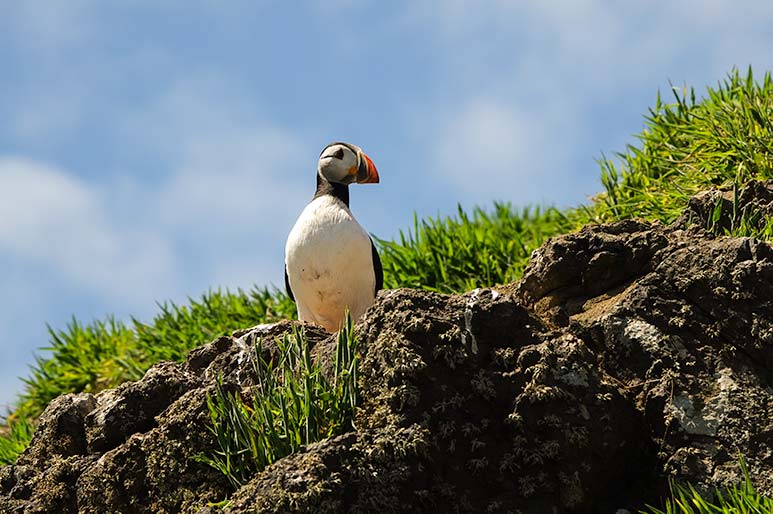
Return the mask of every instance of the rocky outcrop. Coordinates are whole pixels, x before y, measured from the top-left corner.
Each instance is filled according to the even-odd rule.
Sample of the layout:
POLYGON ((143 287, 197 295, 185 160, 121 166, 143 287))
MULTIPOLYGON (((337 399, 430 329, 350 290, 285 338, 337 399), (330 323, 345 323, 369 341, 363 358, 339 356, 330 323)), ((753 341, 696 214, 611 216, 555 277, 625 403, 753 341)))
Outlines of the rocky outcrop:
MULTIPOLYGON (((773 495, 773 248, 749 238, 715 238, 700 230, 628 221, 584 228, 580 232, 552 239, 535 253, 520 283, 453 296, 403 289, 382 292, 356 328, 361 348, 361 406, 357 412, 356 431, 317 443, 266 468, 232 496, 226 512, 613 512, 659 502, 672 478, 706 489, 740 481, 739 455, 743 455, 759 491, 773 495)), ((55 400, 44 413, 32 443, 15 466, 0 468, 0 512, 207 512, 231 493, 225 478, 193 458, 214 448, 207 427, 206 398, 218 375, 244 388, 254 379, 249 361, 254 337, 270 338, 286 333, 295 322, 284 322, 224 337, 193 351, 184 364, 162 363, 151 368, 142 380, 97 394, 66 395, 55 400)), ((332 346, 332 337, 308 325, 309 339, 323 358, 332 346)), ((272 358, 272 345, 264 345, 265 357, 272 358)))
MULTIPOLYGON (((162 362, 152 367, 141 380, 93 395, 88 393, 64 395, 54 400, 42 415, 30 446, 20 457, 15 465, 0 468, 0 512, 189 512, 226 498, 231 491, 224 476, 196 460, 197 456, 214 450, 212 437, 208 429, 207 395, 212 393, 216 377, 222 375, 230 383, 248 387, 253 385, 249 361, 256 337, 262 337, 269 343, 292 329, 293 322, 282 322, 274 325, 258 327, 248 333, 237 331, 233 337, 223 337, 191 352, 185 363, 162 362)), ((317 342, 328 336, 324 330, 311 326, 305 326, 310 341, 317 342)), ((270 359, 275 346, 264 344, 264 358, 270 359)))
POLYGON ((668 475, 707 488, 740 480, 738 457, 744 455, 760 490, 773 494, 773 251, 770 246, 748 238, 708 238, 694 232, 668 229, 637 222, 626 222, 610 226, 590 228, 551 242, 542 251, 544 255, 578 249, 578 272, 547 291, 537 286, 540 274, 550 275, 551 266, 538 259, 515 289, 515 294, 531 305, 545 324, 558 325, 587 343, 598 359, 599 368, 642 416, 641 437, 647 437, 656 458, 657 481, 668 475), (636 263, 636 240, 652 241, 648 248, 657 248, 641 267, 636 263), (589 285, 590 294, 577 293, 577 284, 604 282, 604 291, 589 285), (610 266, 594 264, 600 254, 609 251, 610 266))

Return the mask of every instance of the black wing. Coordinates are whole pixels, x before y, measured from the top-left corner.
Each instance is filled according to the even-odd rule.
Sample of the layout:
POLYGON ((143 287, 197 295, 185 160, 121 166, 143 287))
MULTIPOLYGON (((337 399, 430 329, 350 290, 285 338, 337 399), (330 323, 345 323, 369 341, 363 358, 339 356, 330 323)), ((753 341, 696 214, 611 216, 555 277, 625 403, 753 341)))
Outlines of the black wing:
POLYGON ((286 267, 286 265, 285 264, 284 275, 286 291, 289 296, 291 300, 295 301, 293 293, 290 285, 286 267))
POLYGON ((383 288, 383 270, 379 255, 371 238, 372 256, 373 262, 376 281, 375 286, 375 291, 376 293, 383 288))

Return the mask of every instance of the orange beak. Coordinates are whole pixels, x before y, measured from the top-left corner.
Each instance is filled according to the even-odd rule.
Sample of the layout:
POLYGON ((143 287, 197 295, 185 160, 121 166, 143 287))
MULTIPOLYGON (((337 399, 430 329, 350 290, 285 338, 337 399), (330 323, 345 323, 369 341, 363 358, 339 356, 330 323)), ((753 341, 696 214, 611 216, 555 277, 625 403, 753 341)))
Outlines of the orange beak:
POLYGON ((366 183, 379 183, 379 176, 376 168, 373 162, 366 154, 361 152, 360 155, 360 164, 357 173, 357 183, 363 184, 366 183))

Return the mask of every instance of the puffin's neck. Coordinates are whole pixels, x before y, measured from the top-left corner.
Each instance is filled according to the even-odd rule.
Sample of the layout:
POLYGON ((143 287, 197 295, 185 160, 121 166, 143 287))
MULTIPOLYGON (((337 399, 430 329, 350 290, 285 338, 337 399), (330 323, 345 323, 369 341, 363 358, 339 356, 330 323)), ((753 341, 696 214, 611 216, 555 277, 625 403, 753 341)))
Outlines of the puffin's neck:
POLYGON ((337 183, 332 183, 323 178, 318 172, 317 174, 317 185, 315 194, 313 199, 315 199, 325 195, 330 195, 340 200, 349 208, 349 192, 348 185, 337 183))

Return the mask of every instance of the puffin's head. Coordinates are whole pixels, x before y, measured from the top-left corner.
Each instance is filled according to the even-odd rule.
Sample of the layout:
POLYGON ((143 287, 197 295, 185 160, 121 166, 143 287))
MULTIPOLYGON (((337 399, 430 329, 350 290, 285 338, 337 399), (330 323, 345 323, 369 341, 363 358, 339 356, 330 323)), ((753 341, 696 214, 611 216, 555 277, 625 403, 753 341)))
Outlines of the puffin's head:
POLYGON ((379 183, 379 177, 376 167, 368 156, 357 146, 341 142, 335 142, 326 146, 321 153, 318 164, 318 173, 329 182, 347 185, 355 182, 360 183, 379 183))

